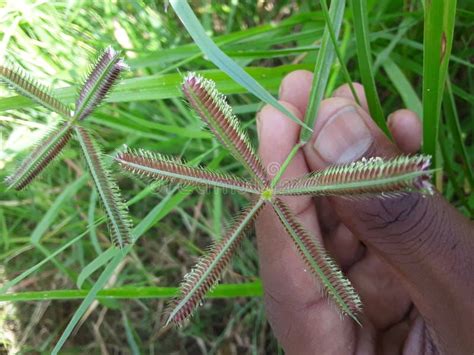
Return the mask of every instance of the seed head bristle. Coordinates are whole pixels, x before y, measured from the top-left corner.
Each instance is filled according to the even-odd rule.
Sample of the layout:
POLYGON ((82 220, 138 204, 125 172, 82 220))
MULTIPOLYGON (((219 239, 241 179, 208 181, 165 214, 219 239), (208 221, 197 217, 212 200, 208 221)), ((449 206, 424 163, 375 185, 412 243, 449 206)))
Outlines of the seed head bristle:
POLYGON ((267 175, 263 165, 252 147, 246 134, 241 128, 238 120, 233 113, 231 108, 227 103, 225 96, 218 92, 213 81, 205 79, 194 73, 189 73, 184 80, 182 87, 183 92, 190 104, 200 117, 209 127, 216 137, 251 174, 257 179, 259 183, 264 184, 268 181, 267 175))
POLYGON ((307 232, 305 228, 300 224, 287 205, 280 199, 276 198, 272 203, 276 213, 288 233, 292 238, 299 253, 305 263, 315 276, 319 278, 321 281, 327 296, 335 302, 342 314, 351 316, 354 320, 358 321, 356 316, 362 311, 362 304, 358 295, 352 286, 350 282, 344 275, 338 266, 325 249, 321 242, 307 232))
POLYGON ((385 197, 397 196, 403 193, 415 191, 429 195, 433 195, 433 187, 430 182, 432 172, 428 169, 430 165, 430 157, 422 155, 416 155, 411 157, 403 156, 388 160, 377 158, 364 159, 344 165, 332 166, 304 177, 291 180, 284 182, 277 187, 276 193, 280 195, 300 195, 304 194, 319 195, 342 195, 349 198, 381 195, 385 197))
POLYGON ((71 138, 72 130, 68 123, 62 122, 55 127, 47 132, 39 141, 28 156, 23 161, 14 173, 6 178, 5 182, 9 187, 17 190, 21 190, 31 183, 48 165, 52 161, 56 158, 71 138))
POLYGON ((136 150, 129 149, 118 154, 115 159, 123 169, 139 176, 146 177, 156 180, 178 183, 191 186, 195 186, 218 187, 238 190, 244 192, 259 193, 259 187, 232 175, 216 172, 199 167, 191 167, 187 165, 179 159, 165 156, 142 149, 136 150))
POLYGON ((7 60, 5 60, 0 63, 0 80, 4 81, 10 87, 21 95, 28 97, 36 102, 53 111, 67 118, 71 116, 71 111, 69 107, 54 97, 51 89, 32 78, 26 71, 7 60))
POLYGON ((112 175, 106 167, 103 161, 103 153, 98 145, 86 129, 82 127, 76 126, 75 131, 94 182, 107 216, 107 223, 111 234, 111 238, 115 246, 122 248, 131 242, 131 230, 132 224, 128 213, 128 209, 123 200, 118 187, 112 175))
POLYGON ((83 120, 94 111, 97 106, 101 103, 117 80, 122 72, 129 68, 119 56, 121 54, 109 46, 105 50, 96 63, 85 81, 79 93, 76 103, 76 108, 75 117, 79 120, 83 120))
POLYGON ((224 270, 229 263, 250 225, 254 221, 262 207, 263 201, 260 200, 242 212, 233 225, 222 238, 214 243, 205 256, 201 258, 191 272, 186 275, 180 287, 180 291, 178 297, 170 302, 168 309, 169 317, 166 324, 172 322, 176 325, 183 323, 203 300, 205 295, 217 284, 224 270))

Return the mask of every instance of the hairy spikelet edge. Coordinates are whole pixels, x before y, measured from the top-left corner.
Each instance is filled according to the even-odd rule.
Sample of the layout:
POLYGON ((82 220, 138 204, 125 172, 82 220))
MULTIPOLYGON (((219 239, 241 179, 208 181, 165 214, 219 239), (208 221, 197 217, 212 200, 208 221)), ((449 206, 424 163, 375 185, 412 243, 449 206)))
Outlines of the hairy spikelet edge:
POLYGON ((326 251, 323 245, 314 236, 310 235, 294 216, 289 207, 280 199, 277 198, 273 200, 272 204, 275 211, 285 229, 291 237, 300 255, 313 274, 320 279, 327 294, 339 308, 343 315, 348 315, 358 323, 357 315, 361 312, 362 304, 358 295, 347 278, 343 274, 339 267, 326 251))
POLYGON ((229 263, 250 225, 256 218, 263 205, 264 201, 260 200, 244 210, 223 238, 213 244, 206 255, 200 259, 191 272, 186 275, 181 285, 179 296, 170 302, 168 309, 169 313, 169 317, 166 324, 172 322, 177 325, 182 324, 191 315, 194 310, 202 301, 204 297, 218 282, 224 269, 229 263))
POLYGON ((201 118, 210 128, 214 134, 218 139, 232 154, 257 180, 261 184, 265 184, 268 180, 266 172, 264 167, 251 145, 247 136, 240 126, 239 120, 234 115, 231 108, 227 103, 225 96, 218 92, 213 81, 205 79, 194 73, 189 73, 185 78, 182 87, 183 92, 191 105, 201 118))
POLYGON ((199 167, 191 167, 187 165, 179 159, 158 154, 142 149, 134 150, 130 148, 116 155, 115 159, 123 169, 132 173, 138 176, 146 177, 158 180, 183 184, 193 186, 217 187, 258 194, 259 194, 259 187, 232 175, 216 172, 199 167))
POLYGON ((411 157, 403 156, 388 160, 377 158, 363 159, 359 161, 347 164, 329 167, 321 171, 314 172, 309 175, 284 182, 277 186, 275 193, 279 195, 345 195, 350 198, 376 196, 380 194, 384 197, 398 196, 399 194, 414 191, 429 195, 433 195, 433 187, 430 182, 431 172, 428 168, 430 164, 430 156, 416 155, 411 157))
POLYGON ((105 50, 101 55, 82 86, 76 101, 76 110, 74 116, 77 120, 82 120, 91 114, 98 105, 102 102, 123 71, 129 68, 119 56, 121 54, 109 46, 105 50))
POLYGON ((5 181, 9 188, 14 188, 17 190, 21 190, 31 183, 60 153, 65 146, 69 141, 72 135, 72 129, 69 123, 62 121, 57 125, 46 133, 38 142, 27 157, 22 162, 18 167, 15 172, 6 178, 5 181))
POLYGON ((118 247, 122 248, 131 242, 131 228, 132 224, 128 214, 128 209, 123 200, 118 187, 111 174, 104 164, 101 150, 87 130, 81 127, 75 127, 76 136, 80 144, 87 164, 100 197, 103 206, 108 218, 108 225, 113 243, 118 247))
POLYGON ((0 80, 4 81, 10 87, 21 95, 26 96, 43 106, 67 118, 71 117, 71 111, 69 107, 53 96, 51 89, 44 85, 39 83, 34 79, 25 71, 21 68, 6 60, 4 60, 0 65, 0 80))

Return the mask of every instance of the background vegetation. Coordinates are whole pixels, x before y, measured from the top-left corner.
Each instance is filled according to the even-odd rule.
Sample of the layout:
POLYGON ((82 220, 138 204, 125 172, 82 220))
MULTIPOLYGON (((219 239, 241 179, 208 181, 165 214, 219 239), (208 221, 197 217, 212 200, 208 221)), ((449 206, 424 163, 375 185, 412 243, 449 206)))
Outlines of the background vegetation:
MULTIPOLYGON (((241 196, 219 192, 202 193, 151 186, 115 170, 140 238, 130 253, 123 258, 112 251, 97 196, 78 153, 77 142, 73 142, 53 168, 49 169, 23 193, 8 191, 0 184, 0 283, 11 292, 0 296, 1 315, 0 346, 11 351, 52 350, 74 314, 80 327, 71 328, 64 347, 69 352, 112 352, 125 349, 130 352, 159 353, 274 353, 279 350, 265 319, 261 298, 236 296, 259 296, 261 292, 254 238, 246 242, 223 281, 230 286, 219 287, 214 295, 221 298, 208 301, 196 314, 189 326, 175 330, 161 330, 164 298, 174 294, 174 288, 214 236, 219 236, 227 219, 246 202, 241 196), (105 283, 111 290, 101 294, 97 301, 82 304, 84 314, 75 313, 89 289, 105 283)), ((44 82, 59 88, 57 96, 70 101, 96 53, 109 44, 122 49, 131 70, 109 99, 87 122, 109 155, 125 144, 180 156, 188 160, 239 174, 245 173, 213 140, 181 98, 179 87, 183 73, 188 70, 199 71, 216 82, 221 91, 230 95, 230 102, 255 140, 254 116, 262 104, 214 66, 192 42, 176 15, 161 2, 137 1, 0 1, 0 53, 6 53, 44 82)), ((191 5, 207 32, 224 51, 258 80, 266 89, 275 94, 283 75, 297 68, 313 70, 325 24, 321 8, 315 1, 192 1, 191 5)), ((448 85, 442 100, 439 138, 430 132, 439 152, 437 186, 460 211, 472 218, 474 207, 473 183, 474 81, 474 7, 470 0, 457 2, 452 53, 448 71, 448 85)), ((423 80, 436 75, 440 66, 423 66, 424 6, 420 1, 371 1, 367 3, 368 31, 363 34, 371 46, 376 89, 385 115, 400 107, 409 107, 421 115, 430 103, 422 94, 423 80)), ((55 117, 2 87, 0 91, 0 178, 4 178, 55 117)), ((340 37, 340 48, 353 80, 360 81, 364 68, 358 64, 360 46, 355 39, 351 7, 347 5, 340 37)), ((327 95, 345 80, 338 64, 331 67, 327 95)))

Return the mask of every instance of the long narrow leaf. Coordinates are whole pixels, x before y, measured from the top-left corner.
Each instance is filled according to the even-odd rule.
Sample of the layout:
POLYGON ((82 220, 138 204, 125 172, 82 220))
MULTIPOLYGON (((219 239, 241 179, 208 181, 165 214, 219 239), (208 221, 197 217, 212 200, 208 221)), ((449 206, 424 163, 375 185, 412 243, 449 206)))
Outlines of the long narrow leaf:
POLYGON ((287 116, 292 120, 302 126, 312 131, 313 130, 309 127, 283 106, 254 79, 250 76, 238 65, 221 50, 217 46, 208 36, 196 17, 186 0, 170 0, 171 5, 192 38, 199 47, 215 65, 228 74, 234 80, 260 99, 276 108, 287 116))
POLYGON ((106 168, 102 159, 102 153, 90 134, 83 127, 75 127, 76 136, 81 146, 83 154, 95 184, 108 218, 108 224, 112 239, 116 246, 123 247, 131 242, 130 234, 131 222, 129 217, 127 208, 123 201, 118 188, 110 173, 106 168))
POLYGON ((131 172, 136 175, 161 180, 179 183, 194 186, 216 187, 257 194, 259 193, 259 186, 243 180, 229 174, 219 173, 199 167, 190 167, 177 158, 171 158, 145 150, 141 149, 137 150, 129 150, 119 153, 115 159, 124 170, 131 172))
POLYGON ((223 238, 218 241, 212 246, 207 255, 201 258, 200 260, 190 273, 186 275, 180 289, 180 295, 170 303, 171 312, 167 321, 167 324, 171 323, 180 324, 188 318, 196 307, 200 304, 206 294, 219 280, 223 271, 230 261, 232 256, 239 245, 246 231, 251 223, 257 216, 263 204, 263 200, 259 200, 243 212, 223 238))
MULTIPOLYGON (((313 81, 305 117, 305 122, 309 127, 313 127, 317 116, 317 112, 324 95, 335 54, 335 48, 333 42, 331 41, 330 26, 334 26, 333 31, 334 29, 335 36, 338 36, 341 26, 343 18, 345 5, 345 0, 331 1, 331 7, 329 11, 329 15, 332 20, 332 24, 327 22, 321 42, 321 46, 317 56, 313 74, 313 81)), ((311 138, 312 132, 302 128, 300 135, 302 141, 305 142, 311 138)))
POLYGON ((436 157, 439 126, 441 111, 441 106, 452 45, 456 11, 456 0, 449 1, 437 0, 433 0, 425 3, 424 41, 423 46, 423 93, 422 97, 423 105, 423 144, 422 149, 423 153, 433 156, 434 166, 438 165, 436 157))
POLYGON ((357 315, 361 312, 362 305, 358 295, 347 278, 343 275, 338 266, 327 253, 324 247, 314 236, 310 235, 296 219, 287 205, 281 200, 277 198, 272 203, 275 212, 278 216, 282 224, 292 239, 299 253, 312 273, 321 280, 324 289, 339 308, 344 315, 348 315, 358 323, 357 315))
POLYGON ((6 61, 0 65, 0 80, 2 80, 21 95, 23 95, 33 100, 51 110, 58 113, 66 118, 70 117, 71 111, 66 105, 53 96, 51 89, 39 83, 21 68, 6 61))
POLYGON ((72 136, 72 129, 69 123, 61 122, 42 137, 32 151, 23 161, 14 173, 6 178, 5 183, 11 188, 15 188, 16 190, 20 190, 27 186, 30 182, 40 174, 48 164, 56 158, 72 136))
POLYGON ((372 117, 377 124, 388 137, 391 136, 385 120, 382 108, 376 89, 372 66, 372 56, 369 39, 368 17, 366 0, 351 0, 355 33, 357 45, 357 56, 360 69, 360 74, 365 91, 370 113, 372 117))
POLYGON ((433 192, 430 182, 431 172, 429 168, 431 158, 421 155, 410 157, 403 156, 385 161, 380 158, 363 159, 359 161, 339 166, 332 166, 304 177, 290 180, 279 186, 274 192, 279 195, 345 195, 349 198, 361 196, 370 196, 380 194, 385 197, 394 196, 400 193, 412 191, 418 191, 425 194, 432 194, 433 192))
POLYGON ((215 135, 237 160, 242 163, 249 173, 255 177, 258 183, 263 183, 267 181, 267 175, 263 166, 259 158, 253 149, 245 132, 241 129, 239 121, 234 115, 224 96, 217 91, 214 82, 203 78, 191 72, 185 79, 182 87, 184 93, 190 104, 199 115, 204 122, 208 125, 215 135))

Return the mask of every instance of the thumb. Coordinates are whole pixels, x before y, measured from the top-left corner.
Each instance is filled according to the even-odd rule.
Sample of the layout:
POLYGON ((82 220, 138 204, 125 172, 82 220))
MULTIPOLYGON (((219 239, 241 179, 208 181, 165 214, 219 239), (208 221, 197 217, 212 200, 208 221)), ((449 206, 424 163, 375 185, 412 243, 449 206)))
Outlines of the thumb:
MULTIPOLYGON (((420 312, 431 328, 433 338, 441 347, 450 349, 450 353, 459 353, 467 349, 474 350, 474 339, 471 332, 474 327, 474 303, 472 299, 474 292, 474 224, 465 218, 438 194, 425 197, 414 192, 397 198, 383 199, 378 197, 360 201, 350 201, 340 198, 333 198, 332 203, 342 222, 370 249, 393 267, 420 312)), ((330 165, 350 162, 365 157, 375 156, 390 158, 401 154, 374 123, 367 113, 350 100, 342 98, 331 98, 322 102, 312 138, 304 148, 306 160, 311 170, 319 170, 330 165)))

